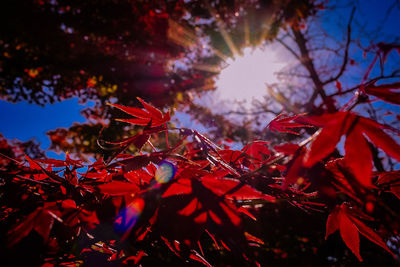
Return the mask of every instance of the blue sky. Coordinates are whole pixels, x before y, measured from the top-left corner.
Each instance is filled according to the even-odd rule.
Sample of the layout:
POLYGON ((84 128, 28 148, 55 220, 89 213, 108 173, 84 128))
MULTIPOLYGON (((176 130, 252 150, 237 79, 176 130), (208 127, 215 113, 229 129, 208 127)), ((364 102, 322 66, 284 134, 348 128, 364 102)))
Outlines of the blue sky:
MULTIPOLYGON (((24 141, 35 138, 41 143, 41 147, 45 149, 49 148, 50 142, 45 133, 50 130, 60 127, 69 127, 75 122, 84 122, 85 118, 80 114, 80 110, 86 106, 79 105, 77 97, 43 107, 25 102, 11 103, 1 100, 0 101, 0 131, 6 138, 11 139, 15 138, 24 141)), ((91 105, 90 101, 87 105, 91 105)))

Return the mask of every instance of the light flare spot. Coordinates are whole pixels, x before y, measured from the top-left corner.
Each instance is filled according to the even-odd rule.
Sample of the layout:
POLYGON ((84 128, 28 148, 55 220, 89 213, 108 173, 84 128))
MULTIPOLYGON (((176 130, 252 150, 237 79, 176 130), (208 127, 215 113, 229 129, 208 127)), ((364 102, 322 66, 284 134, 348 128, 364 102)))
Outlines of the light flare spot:
POLYGON ((125 207, 121 209, 114 222, 114 228, 116 232, 122 234, 128 231, 134 227, 142 212, 145 204, 143 199, 138 198, 134 200, 131 203, 125 207))
POLYGON ((170 180, 174 178, 176 171, 176 167, 171 162, 167 161, 161 161, 160 164, 159 164, 155 174, 155 178, 158 183, 166 183, 170 181, 170 180))

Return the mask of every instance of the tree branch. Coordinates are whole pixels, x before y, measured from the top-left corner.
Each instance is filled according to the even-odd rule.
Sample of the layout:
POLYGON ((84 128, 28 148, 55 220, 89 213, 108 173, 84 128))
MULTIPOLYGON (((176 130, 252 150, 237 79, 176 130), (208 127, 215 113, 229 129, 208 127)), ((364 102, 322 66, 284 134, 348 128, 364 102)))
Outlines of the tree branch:
POLYGON ((284 42, 283 41, 282 39, 277 38, 277 41, 289 51, 297 60, 301 61, 301 57, 289 46, 284 42))
MULTIPOLYGON (((323 100, 328 109, 337 109, 326 101, 327 97, 323 87, 323 84, 316 70, 313 62, 310 56, 308 48, 306 46, 306 40, 304 36, 299 29, 292 27, 292 31, 294 35, 296 44, 298 45, 300 52, 301 56, 299 59, 302 64, 308 71, 313 82, 315 86, 316 91, 314 99, 315 101, 316 94, 319 94, 323 100)), ((309 103, 312 104, 312 102, 309 103)))
POLYGON ((272 111, 274 110, 264 109, 266 110, 252 111, 245 112, 243 111, 231 111, 218 114, 221 115, 229 115, 233 114, 238 115, 258 115, 262 114, 271 113, 275 115, 276 116, 280 114, 280 112, 272 111))
POLYGON ((345 48, 343 61, 340 69, 338 73, 334 76, 323 82, 323 85, 325 85, 337 80, 338 79, 342 76, 345 70, 348 63, 348 59, 349 47, 351 40, 351 24, 354 16, 355 10, 355 8, 353 8, 351 12, 351 13, 347 27, 347 38, 345 48))

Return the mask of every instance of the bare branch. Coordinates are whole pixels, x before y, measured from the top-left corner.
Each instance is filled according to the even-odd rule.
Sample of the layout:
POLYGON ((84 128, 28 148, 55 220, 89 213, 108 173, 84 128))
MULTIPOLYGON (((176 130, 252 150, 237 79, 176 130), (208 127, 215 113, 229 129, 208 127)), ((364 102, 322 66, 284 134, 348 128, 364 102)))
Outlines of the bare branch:
POLYGON ((312 78, 308 75, 301 74, 297 73, 289 72, 290 73, 284 72, 276 72, 275 74, 279 76, 286 76, 293 77, 304 78, 309 79, 312 78))
POLYGON ((274 110, 265 109, 264 110, 252 111, 232 111, 221 113, 219 114, 222 115, 233 115, 231 114, 240 115, 244 115, 242 116, 251 115, 259 115, 263 114, 270 113, 274 114, 276 116, 280 114, 280 112, 272 111, 274 110))
MULTIPOLYGON (((306 68, 310 75, 311 79, 313 82, 315 86, 316 91, 321 97, 328 108, 332 108, 326 100, 327 96, 324 90, 322 81, 321 80, 315 68, 314 63, 310 56, 309 51, 306 45, 306 40, 304 36, 299 29, 292 27, 292 31, 294 35, 296 44, 298 45, 301 54, 300 61, 305 68, 306 68)), ((312 104, 312 102, 309 103, 312 104)))
POLYGON ((278 38, 277 41, 289 51, 297 60, 301 61, 301 57, 289 46, 281 39, 278 38))
POLYGON ((355 11, 355 7, 354 7, 351 12, 351 13, 347 27, 347 38, 345 46, 343 61, 340 69, 338 73, 334 76, 323 82, 323 85, 325 85, 337 80, 338 79, 342 76, 345 70, 348 63, 348 59, 349 47, 351 40, 351 24, 354 17, 355 11))

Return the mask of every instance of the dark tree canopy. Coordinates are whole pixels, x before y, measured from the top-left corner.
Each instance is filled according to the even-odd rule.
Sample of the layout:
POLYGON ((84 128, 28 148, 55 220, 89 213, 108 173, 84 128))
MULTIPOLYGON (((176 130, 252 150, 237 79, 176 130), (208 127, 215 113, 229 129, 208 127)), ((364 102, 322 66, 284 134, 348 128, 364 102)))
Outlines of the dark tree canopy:
MULTIPOLYGON (((273 38, 280 26, 285 23, 297 24, 299 13, 306 17, 313 8, 312 4, 305 1, 290 1, 290 5, 267 0, 255 5, 245 1, 236 3, 229 1, 202 2, 196 1, 185 4, 181 1, 111 1, 31 1, 3 1, 1 17, 2 26, 1 39, 2 56, 1 60, 2 74, 1 79, 2 95, 11 101, 27 100, 40 104, 61 100, 77 94, 84 99, 96 97, 106 102, 111 97, 117 97, 120 102, 127 104, 137 96, 148 98, 161 105, 171 104, 167 100, 177 92, 203 86, 206 76, 192 70, 178 75, 167 71, 168 60, 182 57, 192 47, 182 46, 184 34, 194 34, 195 28, 201 28, 204 34, 211 37, 211 44, 228 57, 231 52, 222 39, 218 26, 219 20, 223 20, 233 36, 240 36, 236 32, 243 31, 241 21, 235 17, 235 12, 245 10, 252 29, 250 40, 254 43, 260 40, 261 31, 265 31, 264 38, 273 38), (214 13, 219 13, 218 20, 213 17, 214 13), (259 23, 268 17, 267 23, 259 23), (200 23, 203 19, 206 23, 200 23)), ((244 45, 243 40, 234 40, 238 47, 244 45)), ((196 58, 195 60, 217 60, 214 58, 196 58)))
MULTIPOLYGON (((258 45, 263 41, 275 37, 280 27, 288 25, 296 26, 302 20, 315 11, 315 5, 310 1, 261 1, 257 4, 246 1, 195 1, 187 3, 183 1, 82 1, 10 1, 1 2, 1 22, 2 28, 0 41, 1 53, 0 63, 1 73, 0 82, 2 98, 11 101, 25 100, 42 105, 76 96, 83 102, 90 99, 98 100, 96 108, 88 108, 84 114, 92 123, 81 126, 85 129, 93 128, 90 132, 97 132, 103 120, 111 118, 113 111, 103 104, 111 101, 126 105, 136 105, 135 98, 139 96, 160 107, 190 103, 190 96, 184 92, 208 90, 214 88, 213 73, 191 66, 208 64, 218 65, 222 59, 230 56, 232 52, 221 31, 222 23, 237 50, 246 45, 258 45), (176 70, 171 66, 171 61, 186 58, 190 52, 188 68, 176 70), (209 38, 209 44, 215 50, 204 53, 199 39, 202 35, 209 38), (247 40, 238 37, 244 34, 243 21, 245 20, 251 30, 247 40)), ((83 151, 96 152, 94 138, 80 132, 79 127, 68 129, 69 140, 78 140, 91 142, 83 151)), ((75 142, 69 146, 76 146, 73 150, 58 138, 65 131, 61 130, 49 133, 54 147, 65 151, 80 152, 75 142)), ((114 139, 121 135, 122 126, 118 126, 114 132, 109 135, 114 139)))

